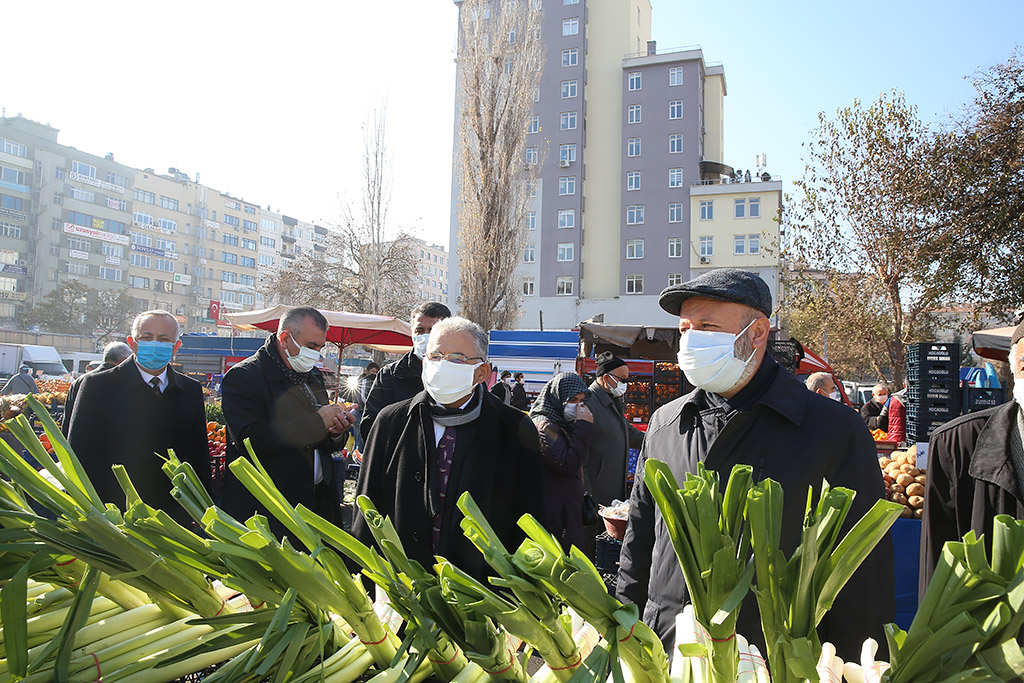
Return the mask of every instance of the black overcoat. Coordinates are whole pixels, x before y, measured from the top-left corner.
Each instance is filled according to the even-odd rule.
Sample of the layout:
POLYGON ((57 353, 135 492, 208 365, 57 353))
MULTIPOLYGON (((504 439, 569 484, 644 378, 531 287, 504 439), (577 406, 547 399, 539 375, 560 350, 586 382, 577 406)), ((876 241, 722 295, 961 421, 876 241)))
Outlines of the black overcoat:
POLYGON ((383 366, 379 371, 366 398, 358 427, 364 442, 368 439, 373 422, 382 409, 389 405, 410 399, 423 390, 422 377, 422 361, 413 351, 409 351, 399 359, 383 366))

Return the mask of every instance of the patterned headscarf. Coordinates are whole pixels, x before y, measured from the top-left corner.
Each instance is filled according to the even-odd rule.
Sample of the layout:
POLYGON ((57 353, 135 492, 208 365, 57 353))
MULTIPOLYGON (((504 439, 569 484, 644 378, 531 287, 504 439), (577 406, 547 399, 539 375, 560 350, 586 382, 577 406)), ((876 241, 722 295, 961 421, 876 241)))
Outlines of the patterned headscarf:
POLYGON ((556 375, 543 387, 531 408, 529 414, 531 418, 542 417, 547 420, 563 427, 569 427, 571 422, 565 419, 564 410, 567 401, 582 391, 587 399, 591 393, 581 377, 574 373, 564 372, 556 375))

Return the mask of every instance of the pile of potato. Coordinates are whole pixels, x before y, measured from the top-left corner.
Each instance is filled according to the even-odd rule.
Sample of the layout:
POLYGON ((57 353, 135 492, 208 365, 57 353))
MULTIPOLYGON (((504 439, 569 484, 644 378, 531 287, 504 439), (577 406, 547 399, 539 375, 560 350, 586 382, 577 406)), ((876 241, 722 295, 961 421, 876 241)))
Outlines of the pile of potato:
POLYGON ((885 487, 886 499, 905 506, 900 517, 922 519, 926 477, 925 470, 916 468, 916 455, 914 449, 893 452, 892 457, 879 457, 879 464, 882 470, 885 487))

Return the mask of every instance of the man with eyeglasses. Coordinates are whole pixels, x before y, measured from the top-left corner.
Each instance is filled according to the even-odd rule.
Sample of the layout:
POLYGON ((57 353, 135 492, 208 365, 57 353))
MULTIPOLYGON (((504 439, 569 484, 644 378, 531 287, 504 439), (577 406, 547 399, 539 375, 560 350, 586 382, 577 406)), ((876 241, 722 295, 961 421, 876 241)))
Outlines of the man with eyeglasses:
MULTIPOLYGON (((490 573, 481 555, 463 535, 459 523, 463 516, 457 505, 459 497, 468 490, 505 546, 513 551, 524 538, 516 523, 523 513, 532 513, 541 523, 542 473, 538 432, 528 417, 487 392, 484 383, 491 371, 487 359, 488 336, 478 325, 464 318, 453 317, 438 322, 431 331, 423 364, 423 391, 412 398, 383 408, 369 431, 356 494, 369 496, 381 514, 391 518, 409 557, 428 567, 433 565, 435 555, 443 556, 472 575, 481 578, 490 573)), ((359 513, 353 519, 353 534, 364 543, 373 543, 373 536, 359 513)))

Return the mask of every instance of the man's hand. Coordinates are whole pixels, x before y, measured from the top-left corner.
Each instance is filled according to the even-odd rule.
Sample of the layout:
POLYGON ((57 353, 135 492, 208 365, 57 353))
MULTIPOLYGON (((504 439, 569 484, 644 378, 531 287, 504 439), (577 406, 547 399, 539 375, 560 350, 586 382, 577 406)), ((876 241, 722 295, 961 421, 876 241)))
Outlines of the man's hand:
POLYGON ((347 412, 342 406, 334 404, 329 404, 321 408, 317 411, 320 415, 328 432, 333 435, 341 434, 350 429, 355 422, 355 417, 351 412, 347 412))

